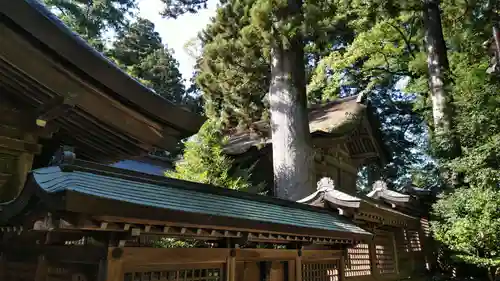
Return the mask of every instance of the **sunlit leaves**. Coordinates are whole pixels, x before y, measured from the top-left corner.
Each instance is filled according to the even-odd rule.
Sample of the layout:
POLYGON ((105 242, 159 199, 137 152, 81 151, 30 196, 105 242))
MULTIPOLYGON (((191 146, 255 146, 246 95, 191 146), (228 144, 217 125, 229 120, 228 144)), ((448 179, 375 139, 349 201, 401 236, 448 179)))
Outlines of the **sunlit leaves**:
POLYGON ((167 171, 166 176, 190 181, 214 185, 220 187, 238 190, 250 190, 252 186, 249 181, 250 176, 249 171, 239 171, 235 172, 232 166, 233 162, 223 151, 223 147, 225 140, 221 133, 219 125, 213 121, 207 121, 202 127, 196 136, 186 142, 183 158, 180 162, 176 164, 175 171, 167 171))
POLYGON ((470 188, 461 188, 456 190, 452 193, 444 196, 439 202, 434 205, 434 214, 436 218, 431 224, 432 230, 436 239, 442 242, 458 253, 456 257, 466 262, 474 264, 483 267, 500 266, 500 207, 500 192, 495 187, 481 187, 473 186, 470 188))

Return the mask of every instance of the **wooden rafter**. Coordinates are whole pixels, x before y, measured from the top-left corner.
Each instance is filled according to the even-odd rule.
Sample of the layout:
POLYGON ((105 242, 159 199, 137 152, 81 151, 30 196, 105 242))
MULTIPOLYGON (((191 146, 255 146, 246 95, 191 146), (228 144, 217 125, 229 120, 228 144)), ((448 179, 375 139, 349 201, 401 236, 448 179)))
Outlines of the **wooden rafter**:
MULTIPOLYGON (((331 245, 336 244, 351 244, 355 243, 355 239, 351 237, 326 237, 311 235, 300 235, 283 232, 262 231, 241 229, 225 227, 195 226, 197 225, 162 222, 143 222, 137 221, 133 223, 129 223, 125 220, 121 218, 106 217, 78 218, 75 223, 70 223, 76 219, 69 214, 66 218, 58 216, 50 215, 39 219, 33 223, 32 229, 37 231, 66 232, 74 233, 81 232, 82 236, 86 233, 120 233, 124 237, 154 236, 159 237, 190 238, 204 240, 212 240, 235 239, 242 241, 252 242, 271 243, 288 243, 319 244, 331 245)), ((21 226, 8 226, 0 228, 0 232, 19 232, 20 235, 24 228, 21 226)))

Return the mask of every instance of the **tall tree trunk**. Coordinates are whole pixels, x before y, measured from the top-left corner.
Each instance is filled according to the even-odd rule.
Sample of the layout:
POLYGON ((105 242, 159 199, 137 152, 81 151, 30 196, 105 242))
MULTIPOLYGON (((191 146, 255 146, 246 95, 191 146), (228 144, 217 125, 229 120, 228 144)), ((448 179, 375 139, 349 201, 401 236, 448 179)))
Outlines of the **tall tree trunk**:
MULTIPOLYGON (((298 36, 290 40, 290 44, 285 47, 280 40, 276 40, 271 49, 271 82, 269 94, 271 117, 273 160, 275 195, 280 198, 296 201, 305 197, 315 191, 314 155, 312 150, 308 119, 305 80, 305 74, 304 55, 302 38, 298 36)), ((301 12, 300 2, 290 0, 288 16, 301 12)))
POLYGON ((379 163, 372 163, 367 166, 367 177, 368 185, 369 189, 372 189, 374 182, 381 179, 381 168, 379 163))
MULTIPOLYGON (((424 0, 423 13, 425 33, 425 38, 428 60, 429 86, 431 91, 432 106, 434 126, 434 137, 437 142, 437 154, 439 158, 446 159, 452 159, 461 155, 461 150, 459 141, 454 131, 453 120, 455 111, 450 90, 451 83, 449 74, 449 65, 446 45, 443 34, 441 20, 441 16, 439 4, 439 0, 424 0)), ((457 184, 457 177, 448 171, 445 171, 445 176, 449 182, 454 185, 457 184)))

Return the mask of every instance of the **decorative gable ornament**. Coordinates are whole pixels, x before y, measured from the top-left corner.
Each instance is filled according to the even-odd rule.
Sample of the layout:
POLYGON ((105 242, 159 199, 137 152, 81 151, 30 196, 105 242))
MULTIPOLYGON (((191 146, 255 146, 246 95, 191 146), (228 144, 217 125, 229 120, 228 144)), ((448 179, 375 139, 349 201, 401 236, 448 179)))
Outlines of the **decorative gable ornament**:
POLYGON ((373 188, 372 190, 367 196, 374 199, 383 199, 390 202, 391 204, 398 203, 405 203, 409 202, 410 198, 410 196, 406 194, 400 193, 395 191, 389 190, 386 182, 382 180, 376 180, 372 186, 373 188))
POLYGON ((328 177, 324 177, 317 182, 317 190, 320 191, 327 191, 334 190, 335 188, 334 181, 330 178, 328 177))
POLYGON ((388 187, 386 182, 381 180, 378 180, 374 182, 372 186, 372 190, 367 196, 374 199, 378 199, 383 196, 383 194, 387 189, 388 191, 388 187))
POLYGON ((317 182, 317 191, 310 195, 296 202, 319 206, 325 203, 323 202, 328 202, 336 206, 339 206, 339 211, 343 211, 340 208, 348 207, 349 208, 359 208, 362 199, 360 199, 338 190, 335 190, 334 180, 328 177, 324 177, 317 182))

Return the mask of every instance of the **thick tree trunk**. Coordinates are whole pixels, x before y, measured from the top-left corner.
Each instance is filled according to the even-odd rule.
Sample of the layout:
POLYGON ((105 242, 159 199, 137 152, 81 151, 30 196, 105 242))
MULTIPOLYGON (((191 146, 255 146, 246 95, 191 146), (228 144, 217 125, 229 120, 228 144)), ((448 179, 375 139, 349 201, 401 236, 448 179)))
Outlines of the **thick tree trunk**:
POLYGON ((371 163, 367 168, 367 177, 368 185, 369 189, 371 189, 376 181, 381 179, 381 172, 380 165, 377 163, 371 163))
MULTIPOLYGON (((455 112, 452 97, 450 91, 449 63, 447 56, 447 51, 442 29, 440 8, 439 7, 439 0, 424 0, 423 14, 425 33, 425 38, 428 60, 429 85, 431 93, 434 129, 434 136, 437 141, 437 149, 438 157, 446 159, 452 159, 461 155, 461 150, 459 141, 454 131, 453 120, 455 112)), ((456 177, 449 175, 447 179, 456 183, 456 177)))
POLYGON ((303 198, 315 191, 314 155, 311 144, 311 140, 308 122, 305 82, 305 69, 303 55, 303 48, 301 40, 296 39, 286 49, 278 43, 274 44, 271 55, 272 62, 271 67, 271 81, 269 97, 270 101, 274 174, 275 196, 281 198, 295 201, 303 198))

